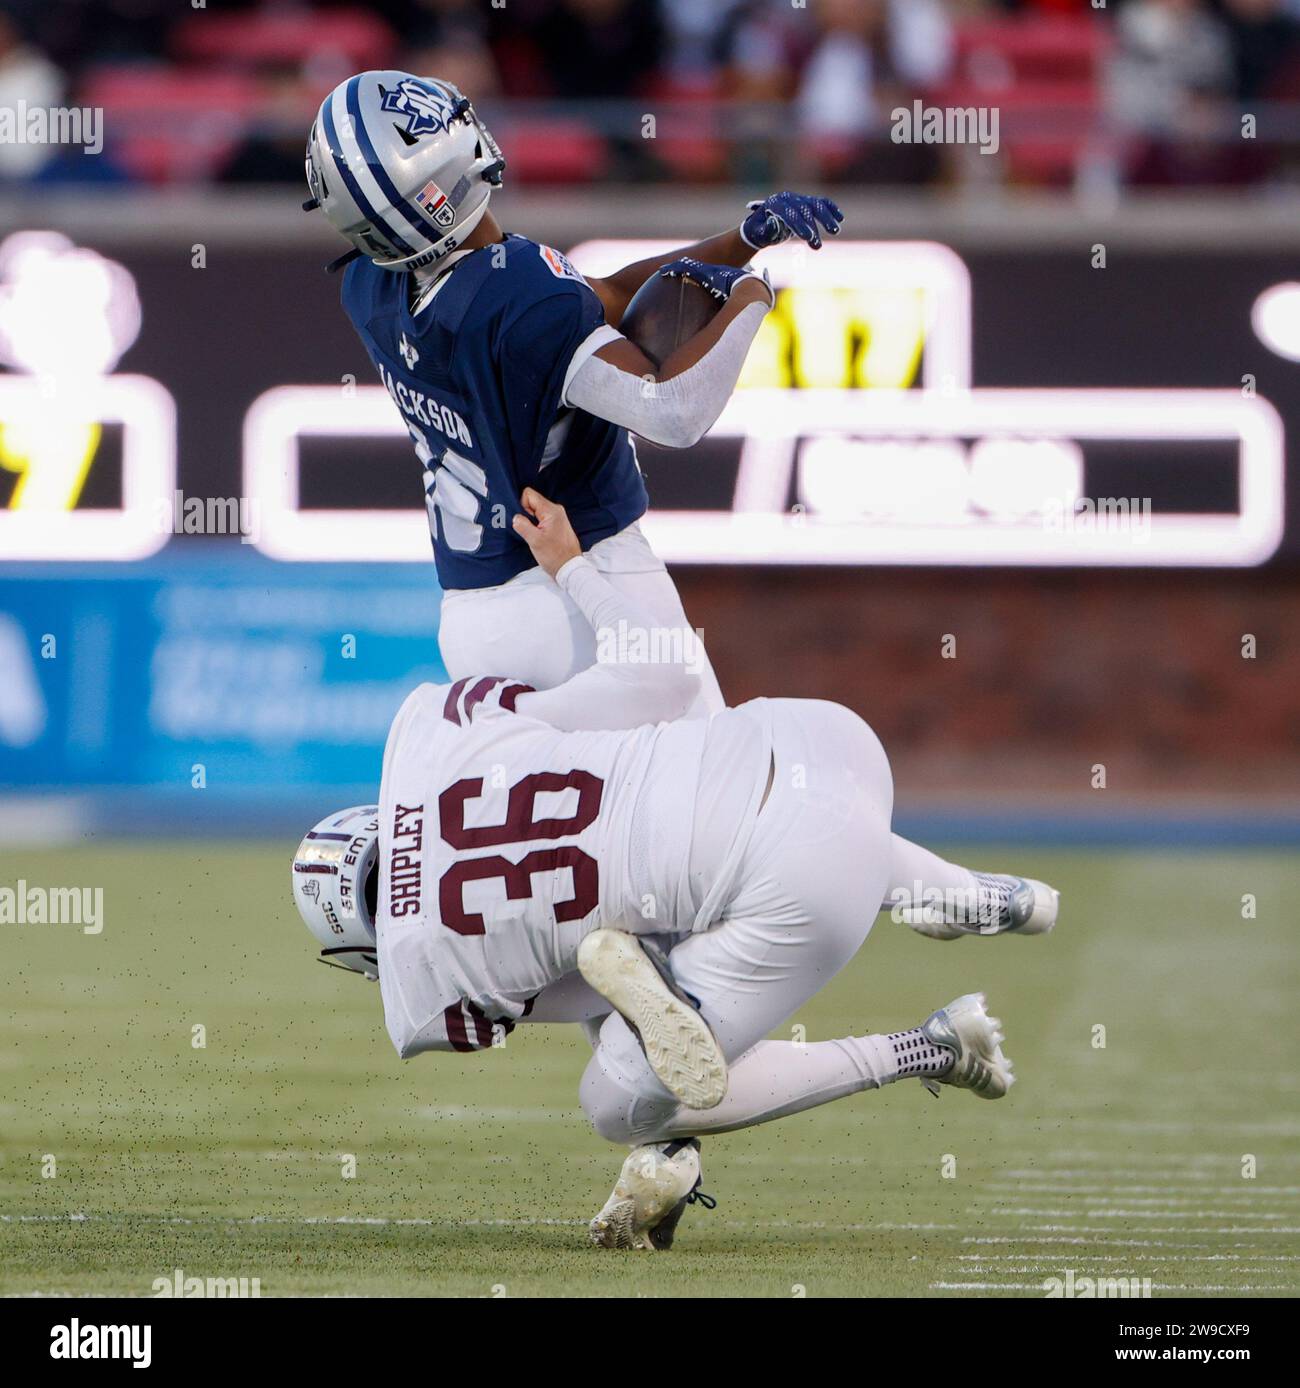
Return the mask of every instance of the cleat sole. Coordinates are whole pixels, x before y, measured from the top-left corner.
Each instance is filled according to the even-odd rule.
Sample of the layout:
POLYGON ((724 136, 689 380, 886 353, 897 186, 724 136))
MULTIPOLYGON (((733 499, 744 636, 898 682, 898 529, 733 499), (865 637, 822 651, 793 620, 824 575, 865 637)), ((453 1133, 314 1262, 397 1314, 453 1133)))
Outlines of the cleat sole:
POLYGON ((593 1244, 604 1249, 630 1249, 634 1247, 634 1230, 635 1202, 629 1199, 611 1201, 589 1224, 589 1236, 593 1244))
POLYGON ((593 988, 610 1002, 636 1032, 650 1065, 660 1082, 686 1107, 702 1111, 717 1106, 727 1091, 727 1064, 719 1044, 699 1012, 670 988, 632 935, 603 927, 589 934, 580 944, 577 961, 580 973, 593 988))

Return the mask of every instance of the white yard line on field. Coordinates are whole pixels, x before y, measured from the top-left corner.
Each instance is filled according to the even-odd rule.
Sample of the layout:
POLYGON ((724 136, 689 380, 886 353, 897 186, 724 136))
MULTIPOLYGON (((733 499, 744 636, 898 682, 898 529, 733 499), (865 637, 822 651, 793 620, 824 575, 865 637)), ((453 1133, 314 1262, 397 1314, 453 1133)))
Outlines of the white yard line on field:
MULTIPOLYGON (((1300 1262, 1300 1255, 1288 1254, 1277 1255, 1259 1254, 1147 1254, 1143 1255, 1143 1262, 1225 1262, 1246 1265, 1262 1265, 1274 1263, 1300 1262)), ((957 1261, 980 1265, 1027 1258, 1033 1256, 1023 1251, 1017 1253, 999 1254, 990 1253, 957 1255, 957 1261)), ((1091 1262, 1132 1262, 1132 1255, 1096 1254, 1071 1251, 1069 1256, 1072 1261, 1091 1262)), ((1038 1262, 1059 1261, 1060 1255, 1045 1255, 1038 1262)))
POLYGON ((984 1282, 933 1282, 929 1284, 930 1290, 955 1290, 978 1291, 1011 1290, 1032 1291, 1042 1294, 1045 1289, 1042 1282, 1032 1283, 984 1282))
MULTIPOLYGON (((1220 1135, 1228 1133, 1267 1137, 1294 1138, 1300 1135, 1300 1123, 1284 1120, 1273 1120, 1241 1122, 1208 1113, 1194 1121, 1180 1120, 1139 1120, 1071 1118, 1068 1123, 1072 1131, 1115 1133, 1160 1134, 1173 1136, 1200 1135, 1210 1132, 1220 1135)), ((1000 1127, 1005 1129, 1026 1128, 1041 1133, 1043 1120, 1006 1118, 1000 1121, 1000 1127)))
MULTIPOLYGON (((1153 1283, 1150 1288, 1155 1291, 1206 1292, 1261 1292, 1294 1290, 1289 1284, 1252 1284, 1222 1285, 1153 1283)), ((1032 1290, 1041 1293, 1045 1291, 1044 1283, 962 1282, 934 1282, 929 1285, 931 1290, 959 1290, 980 1291, 1003 1290, 1032 1290)), ((1116 1298, 1125 1301, 1131 1298, 1116 1298)))
POLYGON ((1235 1209, 1230 1210, 1201 1209, 1184 1211, 1168 1209, 1143 1210, 1124 1207, 1117 1208, 1069 1209, 1043 1209, 1031 1207, 1015 1207, 989 1208, 978 1206, 967 1206, 966 1213, 983 1217, 1011 1218, 1016 1217, 1051 1218, 1064 1217, 1083 1218, 1092 1220, 1111 1219, 1151 1219, 1240 1218, 1245 1216, 1264 1221, 1270 1221, 1294 1218, 1294 1212, 1283 1213, 1258 1213, 1252 1210, 1235 1209))
MULTIPOLYGON (((151 1225, 212 1226, 311 1226, 482 1227, 523 1228, 540 1226, 585 1227, 587 1220, 544 1218, 486 1218, 444 1219, 380 1216, 185 1216, 135 1215, 120 1212, 109 1214, 64 1213, 60 1214, 0 1214, 0 1223, 137 1223, 151 1225)), ((787 1230, 797 1232, 959 1232, 966 1226, 927 1223, 764 1220, 728 1220, 722 1222, 732 1229, 787 1230)))
MULTIPOLYGON (((1013 1168, 1000 1171, 999 1176, 1004 1179, 1029 1180, 1057 1180, 1072 1181, 1077 1178, 1096 1179, 1126 1177, 1134 1177, 1149 1180, 1162 1175, 1167 1175, 1176 1180, 1194 1183, 1212 1180, 1228 1172, 1240 1172, 1240 1155, 1231 1157, 1188 1158, 1189 1165, 1201 1167, 1203 1171, 1191 1170, 1176 1164, 1168 1164, 1169 1158, 1160 1158, 1162 1164, 1122 1167, 1110 1165, 1099 1158, 1098 1165, 1091 1167, 1063 1167, 1013 1168)), ((1288 1159, 1287 1165, 1292 1169, 1298 1168, 1294 1159, 1288 1159)))
MULTIPOLYGON (((1010 1168, 1004 1174, 1010 1176, 1027 1176, 1044 1175, 1063 1176, 1113 1174, 1130 1174, 1147 1175, 1159 1170, 1184 1173, 1195 1179, 1193 1169, 1209 1168, 1236 1169, 1240 1153, 1215 1153, 1124 1152, 1123 1159, 1137 1165, 1122 1167, 1114 1166, 1115 1155, 1113 1151, 1081 1149, 1053 1149, 1041 1153, 1044 1163, 1061 1162, 1060 1166, 1042 1165, 1029 1168, 1010 1168), (1095 1163, 1090 1166, 1078 1163, 1095 1163)), ((1292 1156, 1289 1160, 1295 1166, 1295 1160, 1292 1156)))
MULTIPOLYGON (((489 1218, 437 1219, 421 1217, 372 1216, 231 1216, 134 1215, 123 1212, 96 1214, 74 1212, 58 1214, 0 1214, 0 1223, 92 1223, 195 1227, 268 1226, 310 1227, 485 1228, 584 1227, 584 1219, 532 1218, 489 1218)), ((962 1235, 960 1244, 970 1246, 1011 1245, 1048 1245, 1056 1247, 1081 1247, 1213 1249, 1213 1244, 1172 1242, 1163 1240, 1099 1238, 1085 1226, 1063 1226, 1045 1236, 1033 1231, 1018 1235, 962 1235)), ((723 1220, 726 1229, 814 1233, 931 1232, 960 1233, 965 1226, 935 1223, 759 1220, 723 1220)), ((1173 1228, 1147 1231, 1169 1233, 1252 1233, 1261 1234, 1298 1233, 1297 1229, 1265 1228, 1187 1229, 1173 1228)), ((1028 1257, 1033 1255, 1023 1252, 1008 1256, 1028 1257)))
POLYGON ((1019 1192, 1025 1194, 1062 1194, 1086 1197, 1094 1194, 1109 1197, 1176 1191, 1190 1192, 1181 1199, 1189 1200, 1209 1196, 1248 1199, 1267 1197, 1300 1197, 1300 1186, 1259 1186, 1244 1182, 1234 1186, 1223 1185, 1208 1187, 1173 1181, 1156 1185, 1123 1184, 1105 1185, 1082 1185, 991 1180, 984 1183, 985 1188, 994 1191, 1019 1192))
MULTIPOLYGON (((1095 1231, 1078 1226, 1026 1226, 1026 1233, 999 1236, 965 1235, 960 1243, 979 1245, 1006 1244, 1046 1244, 1129 1247, 1215 1248, 1211 1243, 1190 1243, 1159 1240, 1101 1238, 1095 1231), (1040 1238, 1040 1234, 1051 1234, 1040 1238)), ((1219 1234, 1219 1229, 1189 1230, 1172 1229, 1150 1229, 1143 1232, 1151 1233, 1206 1233, 1219 1234)), ((1250 1249, 1254 1244, 1239 1244, 1232 1246, 1250 1249)), ((1286 1231, 1266 1231, 1272 1233, 1286 1231)))

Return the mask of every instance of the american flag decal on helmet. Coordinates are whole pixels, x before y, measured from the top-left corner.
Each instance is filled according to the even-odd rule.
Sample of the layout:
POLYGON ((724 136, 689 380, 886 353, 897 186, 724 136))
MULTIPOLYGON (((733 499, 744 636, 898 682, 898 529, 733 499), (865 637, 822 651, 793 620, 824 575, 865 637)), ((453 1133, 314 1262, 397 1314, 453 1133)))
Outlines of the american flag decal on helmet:
POLYGON ((454 221, 455 213, 452 204, 437 183, 431 180, 416 194, 416 200, 420 207, 441 227, 450 227, 454 221))

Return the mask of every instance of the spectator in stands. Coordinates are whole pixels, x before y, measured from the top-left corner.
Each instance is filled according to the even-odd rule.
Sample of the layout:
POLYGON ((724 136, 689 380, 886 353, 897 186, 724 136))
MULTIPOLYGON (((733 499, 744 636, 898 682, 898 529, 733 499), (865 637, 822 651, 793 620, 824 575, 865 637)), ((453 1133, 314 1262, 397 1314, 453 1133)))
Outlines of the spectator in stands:
POLYGON ((414 73, 435 76, 452 83, 478 103, 488 101, 500 93, 501 82, 492 51, 485 43, 466 34, 460 34, 442 41, 412 49, 399 65, 414 73))
POLYGON ((301 67, 286 65, 264 73, 264 91, 255 114, 252 129, 220 176, 223 182, 249 184, 297 182, 304 178, 304 149, 303 130, 310 124, 319 103, 319 82, 307 79, 301 67))
POLYGON ((437 76, 452 83, 471 96, 476 103, 498 95, 502 85, 494 55, 490 46, 488 16, 495 13, 477 0, 414 0, 409 22, 399 30, 407 41, 409 51, 399 64, 412 72, 437 76))
POLYGON ((494 12, 480 0, 414 0, 407 20, 394 25, 413 48, 462 43, 470 44, 484 42, 488 32, 488 16, 494 12))
POLYGON ((797 97, 803 129, 814 135, 861 136, 882 131, 887 121, 885 106, 913 91, 932 86, 944 76, 951 62, 952 38, 949 20, 939 0, 817 0, 812 13, 821 33, 803 69, 797 97))
POLYGON ((737 11, 745 4, 745 0, 661 0, 666 35, 665 68, 675 79, 688 81, 702 79, 706 81, 716 76, 719 64, 719 41, 737 11))
MULTIPOLYGON (((0 11, 0 107, 18 113, 22 102, 29 109, 47 109, 62 103, 65 79, 60 71, 21 31, 15 19, 0 11)), ((32 178, 56 156, 58 150, 54 146, 21 142, 2 142, 0 146, 0 179, 13 180, 32 178)))
POLYGON ((1295 17, 1287 13, 1286 0, 1222 0, 1223 17, 1232 48, 1233 85, 1236 96, 1243 101, 1285 95, 1294 99, 1296 92, 1297 39, 1300 32, 1295 17))
POLYGON ((950 22, 941 0, 818 0, 811 11, 818 28, 817 40, 801 71, 795 102, 806 143, 816 154, 824 176, 871 182, 917 182, 935 174, 940 154, 933 146, 891 144, 886 138, 891 110, 912 100, 945 77, 952 60, 953 41, 950 22))
POLYGON ((1118 15, 1119 48, 1111 67, 1111 106, 1118 126, 1129 134, 1128 181, 1135 184, 1162 186, 1238 184, 1258 179, 1268 172, 1270 153, 1257 143, 1240 141, 1230 100, 1236 85, 1233 48, 1230 32, 1201 0, 1133 0, 1118 15))
MULTIPOLYGON (((886 179, 909 182, 927 177, 936 163, 933 147, 897 146, 880 139, 887 131, 890 109, 943 77, 952 61, 952 25, 941 0, 813 0, 807 9, 796 9, 783 0, 749 0, 730 25, 724 39, 730 93, 741 102, 770 103, 792 100, 805 141, 799 155, 811 158, 823 177, 871 181, 886 179)), ((780 176, 781 144, 789 145, 787 128, 768 129, 771 175, 780 176)))
MULTIPOLYGON (((178 5, 175 0, 95 0, 91 3, 71 3, 67 0, 16 0, 30 16, 33 34, 54 60, 75 76, 87 63, 124 62, 154 59, 163 56, 170 25, 194 12, 188 4, 178 5)), ((13 9, 15 0, 5 0, 5 8, 13 9)), ((221 9, 230 8, 230 0, 222 0, 221 9)))
POLYGON ((1185 124, 1195 103, 1204 96, 1227 96, 1232 81, 1232 56, 1227 32, 1201 0, 1132 0, 1119 13, 1117 21, 1118 49, 1110 72, 1112 112, 1122 126, 1152 135, 1171 134, 1185 124))
POLYGON ((531 35, 554 95, 566 99, 631 97, 660 64, 664 53, 664 31, 658 0, 553 0, 531 25, 531 35))

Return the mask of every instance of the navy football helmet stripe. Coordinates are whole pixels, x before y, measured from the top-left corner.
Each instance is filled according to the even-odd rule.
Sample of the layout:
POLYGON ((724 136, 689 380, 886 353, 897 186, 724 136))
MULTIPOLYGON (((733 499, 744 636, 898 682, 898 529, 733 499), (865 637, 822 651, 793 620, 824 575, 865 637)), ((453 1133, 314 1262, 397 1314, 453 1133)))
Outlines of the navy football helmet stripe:
POLYGON ((414 255, 416 251, 384 221, 363 192, 347 164, 338 135, 332 112, 332 98, 328 98, 321 108, 326 142, 334 161, 335 166, 348 191, 369 222, 373 225, 404 255, 414 255))
POLYGON ((361 78, 358 74, 350 80, 347 87, 346 101, 360 151, 375 181, 396 212, 400 213, 419 238, 441 238, 444 232, 436 232, 409 209, 408 200, 399 193, 379 158, 363 119, 360 106, 359 89, 361 78))

